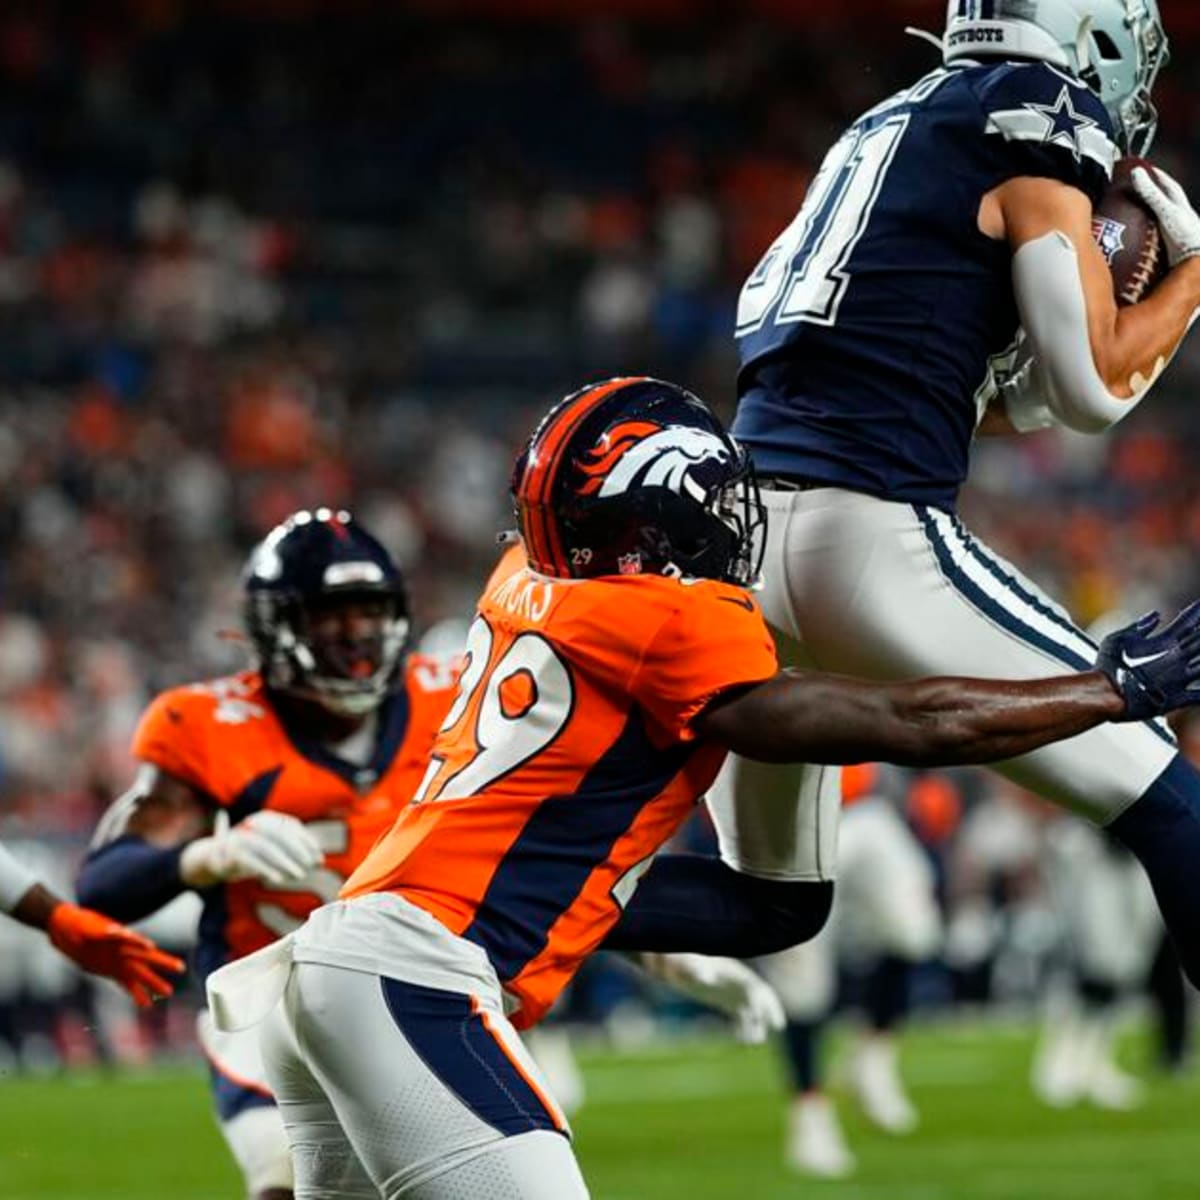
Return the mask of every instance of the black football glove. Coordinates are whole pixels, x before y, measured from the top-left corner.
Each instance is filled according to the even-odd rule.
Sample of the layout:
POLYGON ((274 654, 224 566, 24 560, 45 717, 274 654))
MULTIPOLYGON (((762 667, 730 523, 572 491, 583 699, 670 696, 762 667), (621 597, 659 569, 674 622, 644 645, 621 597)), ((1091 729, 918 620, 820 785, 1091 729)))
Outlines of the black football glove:
POLYGON ((1179 708, 1200 704, 1200 600, 1188 606, 1166 627, 1154 633, 1161 616, 1156 612, 1145 615, 1132 624, 1111 634, 1101 642, 1095 666, 1107 675, 1125 700, 1125 714, 1117 720, 1131 721, 1157 717, 1179 708))

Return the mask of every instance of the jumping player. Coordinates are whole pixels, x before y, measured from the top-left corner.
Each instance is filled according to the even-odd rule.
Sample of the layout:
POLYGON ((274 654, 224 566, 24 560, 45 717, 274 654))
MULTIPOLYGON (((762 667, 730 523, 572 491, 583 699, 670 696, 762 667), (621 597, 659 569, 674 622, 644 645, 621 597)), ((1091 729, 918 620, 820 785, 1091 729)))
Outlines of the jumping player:
POLYGON ((762 760, 961 762, 1010 757, 1109 720, 1130 720, 1200 699, 1200 605, 1158 635, 1144 621, 1106 640, 1096 670, 1022 684, 946 678, 885 685, 778 669, 771 638, 748 588, 756 584, 763 513, 747 456, 700 401, 675 386, 648 379, 620 379, 583 389, 557 405, 538 427, 514 469, 514 498, 525 551, 511 550, 486 587, 469 637, 461 682, 416 795, 331 904, 318 910, 295 936, 210 978, 210 1001, 226 1027, 263 1024, 263 1053, 292 1145, 298 1200, 330 1195, 415 1200, 568 1200, 586 1195, 561 1114, 515 1034, 541 1017, 587 955, 599 948, 751 955, 772 952, 813 935, 828 914, 829 884, 754 879, 714 859, 656 854, 711 784, 729 747, 762 760))
MULTIPOLYGON (((770 519, 761 604, 786 663, 884 681, 933 672, 969 672, 1017 680, 1090 666, 1096 649, 1063 609, 969 533, 954 514, 974 434, 1058 424, 1095 432, 1122 418, 1147 394, 1200 308, 1200 220, 1175 182, 1135 170, 1138 192, 1159 218, 1172 270, 1142 303, 1117 310, 1105 258, 1091 238, 1091 214, 1118 153, 1144 153, 1156 126, 1150 92, 1168 51, 1155 0, 951 0, 943 39, 945 65, 858 118, 828 154, 797 217, 766 254, 743 288, 738 316, 740 402, 734 429, 756 462, 770 519), (1026 361, 1014 374, 1024 330, 1026 361)), ((1107 827, 1142 861, 1191 977, 1200 981, 1200 897, 1193 864, 1200 859, 1200 773, 1181 759, 1165 726, 1148 722, 1103 728, 997 766, 1020 784, 1107 827)), ((712 805, 726 861, 765 878, 829 878, 837 813, 836 771, 813 766, 778 770, 734 760, 712 805), (812 824, 797 828, 792 801, 799 794, 812 824)))
POLYGON ((97 912, 67 902, 47 888, 0 843, 0 912, 22 923, 45 932, 53 945, 85 971, 111 978, 125 988, 140 1006, 149 1006, 155 997, 171 996, 174 987, 162 972, 177 973, 184 971, 183 961, 157 948, 150 940, 97 912))

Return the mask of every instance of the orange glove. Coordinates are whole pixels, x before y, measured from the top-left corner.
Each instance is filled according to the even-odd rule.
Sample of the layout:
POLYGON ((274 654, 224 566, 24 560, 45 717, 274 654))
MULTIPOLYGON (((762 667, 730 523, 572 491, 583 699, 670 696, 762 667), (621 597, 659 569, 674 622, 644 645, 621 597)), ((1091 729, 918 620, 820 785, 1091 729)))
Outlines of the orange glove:
POLYGON ((51 911, 46 927, 49 938, 56 948, 87 971, 112 978, 128 991, 139 1006, 149 1006, 155 997, 170 996, 174 985, 158 972, 182 973, 185 966, 182 960, 161 950, 148 939, 100 913, 62 901, 51 911))

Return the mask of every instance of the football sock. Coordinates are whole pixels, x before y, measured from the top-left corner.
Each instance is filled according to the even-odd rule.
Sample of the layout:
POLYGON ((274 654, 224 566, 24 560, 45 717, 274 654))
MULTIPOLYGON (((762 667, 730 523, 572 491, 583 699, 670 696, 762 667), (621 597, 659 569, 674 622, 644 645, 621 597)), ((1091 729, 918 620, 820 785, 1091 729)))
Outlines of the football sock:
POLYGON ((1178 952, 1184 970, 1193 984, 1200 984, 1200 772, 1178 754, 1141 797, 1107 827, 1141 862, 1153 887, 1166 925, 1178 952))
POLYGON ((821 1089, 819 1063, 820 1036, 823 1026, 821 1021, 789 1019, 784 1029, 782 1043, 787 1065, 795 1091, 801 1094, 821 1089))
POLYGON ((889 1031, 903 1018, 908 1008, 908 993, 910 966, 908 961, 896 955, 885 955, 875 966, 866 983, 864 1005, 872 1028, 879 1031, 889 1031))
POLYGON ((1150 975, 1149 990, 1158 1018, 1158 1046, 1160 1063, 1165 1069, 1176 1070, 1186 1064, 1189 1046, 1189 1023, 1188 1000, 1177 955, 1169 939, 1162 938, 1150 975))

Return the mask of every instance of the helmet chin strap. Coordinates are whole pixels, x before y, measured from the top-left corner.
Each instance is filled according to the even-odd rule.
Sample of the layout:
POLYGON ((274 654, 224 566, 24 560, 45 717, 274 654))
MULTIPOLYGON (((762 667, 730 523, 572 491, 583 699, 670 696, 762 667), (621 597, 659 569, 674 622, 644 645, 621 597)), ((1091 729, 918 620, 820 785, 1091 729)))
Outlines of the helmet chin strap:
POLYGON ((940 54, 944 54, 944 43, 941 37, 929 31, 909 26, 904 29, 905 34, 926 42, 930 44, 936 48, 940 54))
POLYGON ((1076 39, 1076 72, 1081 78, 1091 65, 1089 45, 1094 21, 1093 16, 1087 15, 1081 19, 1076 39))

